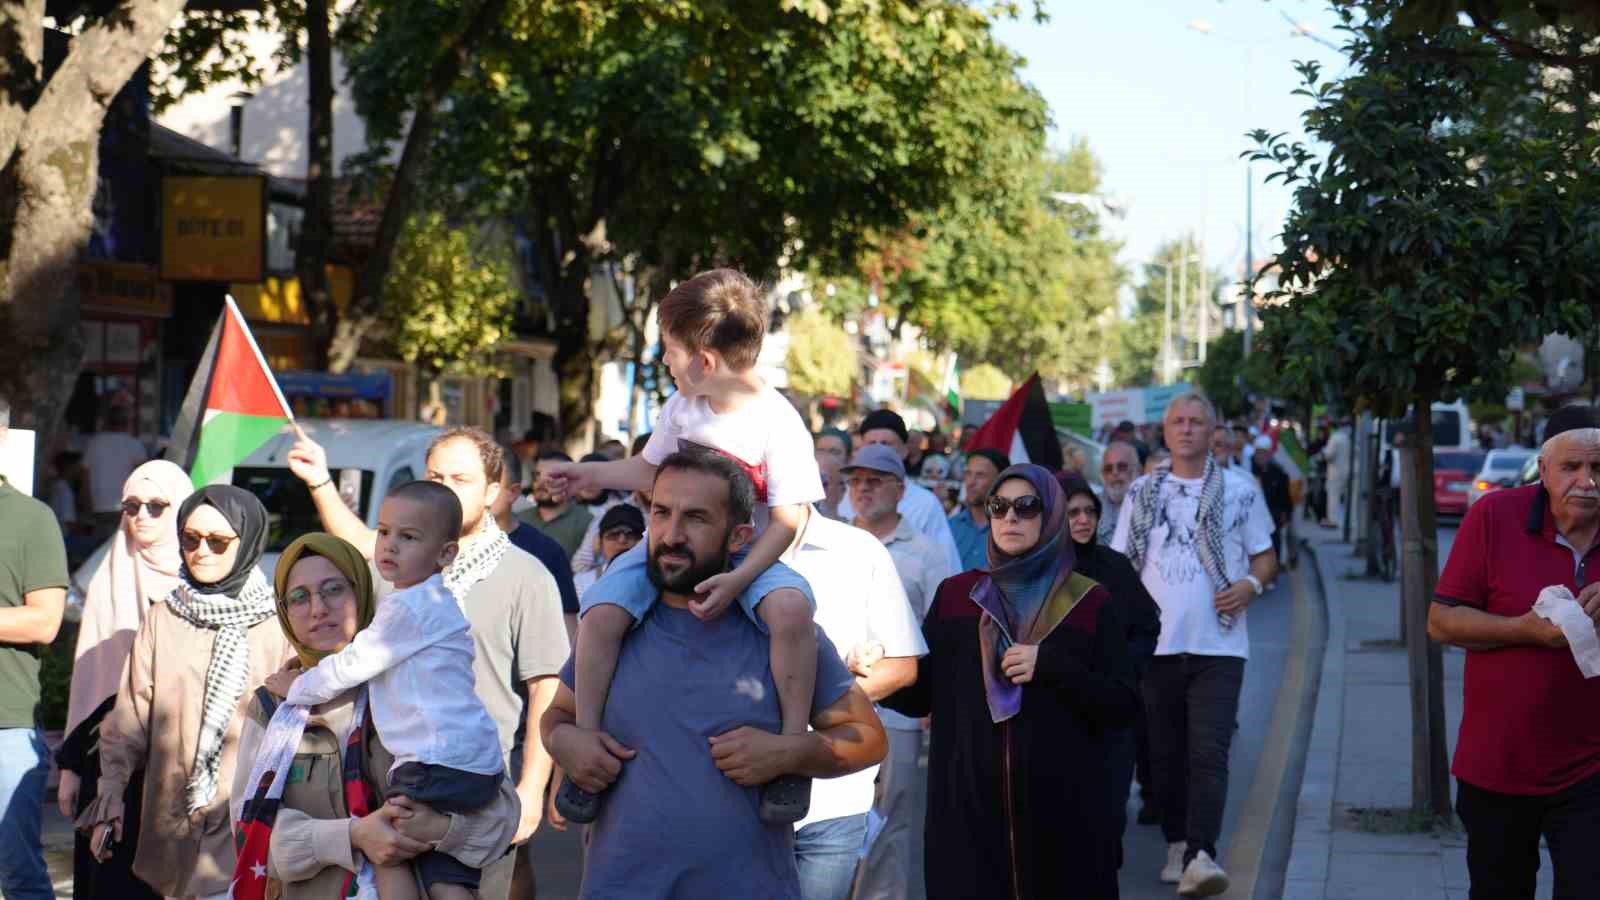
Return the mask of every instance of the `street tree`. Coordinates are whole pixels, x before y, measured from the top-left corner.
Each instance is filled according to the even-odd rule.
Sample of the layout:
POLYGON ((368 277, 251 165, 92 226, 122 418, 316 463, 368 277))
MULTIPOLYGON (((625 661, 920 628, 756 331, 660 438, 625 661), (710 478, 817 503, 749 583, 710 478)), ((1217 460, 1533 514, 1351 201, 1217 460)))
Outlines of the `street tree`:
MULTIPOLYGON (((1331 387, 1350 408, 1427 422, 1431 404, 1489 384, 1503 391, 1517 350, 1553 331, 1582 332, 1594 286, 1587 269, 1600 231, 1600 210, 1592 177, 1593 139, 1549 132, 1546 101, 1530 85, 1532 66, 1490 51, 1493 42, 1469 28, 1450 26, 1423 35, 1398 27, 1380 7, 1368 15, 1345 12, 1351 75, 1327 83, 1315 63, 1301 63, 1309 145, 1257 130, 1252 158, 1270 164, 1295 194, 1275 261, 1281 285, 1265 299, 1263 344, 1288 386, 1309 397, 1331 387)), ((1426 618, 1438 569, 1430 428, 1413 428, 1414 450, 1405 454, 1402 484, 1403 592, 1413 712, 1413 808, 1420 814, 1446 818, 1450 811, 1439 648, 1426 639, 1426 618)))
POLYGON ((1206 361, 1196 371, 1195 382, 1214 403, 1219 414, 1228 418, 1244 417, 1252 412, 1251 396, 1268 396, 1291 400, 1302 399, 1296 396, 1289 396, 1277 375, 1275 362, 1270 355, 1261 353, 1244 354, 1242 330, 1230 330, 1210 342, 1206 361))
POLYGON ((92 231, 91 205, 98 179, 98 140, 109 105, 136 70, 152 53, 185 0, 130 0, 97 6, 82 20, 63 61, 48 77, 44 70, 45 0, 3 0, 0 4, 0 173, 0 330, 7 334, 7 352, 0 355, 0 390, 13 406, 13 424, 38 430, 40 449, 48 448, 80 368, 84 352, 75 264, 92 231))
POLYGON ((963 400, 1003 400, 1011 395, 1013 382, 1004 371, 995 366, 986 363, 974 366, 962 372, 960 378, 960 389, 963 400))
POLYGON ((616 4, 594 26, 558 41, 544 39, 542 13, 497 34, 485 57, 495 64, 454 91, 441 115, 430 174, 437 189, 429 198, 515 221, 525 234, 530 275, 557 351, 562 426, 577 440, 592 418, 596 370, 616 338, 589 334, 590 282, 599 266, 621 262, 635 267, 640 303, 652 304, 673 281, 718 264, 734 264, 761 278, 812 260, 853 258, 863 235, 905 226, 916 211, 935 208, 969 172, 994 170, 995 138, 1044 128, 1044 104, 1017 76, 1018 61, 990 32, 991 10, 949 0, 935 3, 735 4, 616 4))
POLYGON ((1192 234, 1158 244, 1150 260, 1141 266, 1142 279, 1134 288, 1134 303, 1130 316, 1118 319, 1113 337, 1111 364, 1113 375, 1119 385, 1134 387, 1155 383, 1162 370, 1164 340, 1167 334, 1167 302, 1169 291, 1172 299, 1172 330, 1176 355, 1181 359, 1191 355, 1182 336, 1196 332, 1198 327, 1181 319, 1194 319, 1200 311, 1194 308, 1199 303, 1215 304, 1228 280, 1222 270, 1214 269, 1202 272, 1203 263, 1191 260, 1186 276, 1182 271, 1184 256, 1199 254, 1200 244, 1192 234), (1188 313, 1180 317, 1180 307, 1188 313))
POLYGON ((785 361, 790 387, 800 394, 812 397, 832 396, 848 398, 862 373, 856 342, 840 325, 818 310, 809 309, 787 319, 784 327, 790 339, 785 361))
POLYGON ((401 238, 386 288, 383 322, 390 343, 400 358, 414 364, 430 381, 447 372, 481 375, 498 375, 492 350, 511 335, 512 317, 518 294, 511 253, 502 235, 453 226, 438 212, 414 216, 401 238))

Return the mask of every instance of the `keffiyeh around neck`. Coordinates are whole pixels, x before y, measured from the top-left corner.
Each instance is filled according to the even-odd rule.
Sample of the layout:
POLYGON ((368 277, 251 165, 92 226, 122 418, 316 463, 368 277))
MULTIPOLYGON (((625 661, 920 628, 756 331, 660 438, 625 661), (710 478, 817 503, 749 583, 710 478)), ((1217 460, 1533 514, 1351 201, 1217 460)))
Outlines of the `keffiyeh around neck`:
MULTIPOLYGON (((1220 592, 1231 585, 1225 570, 1225 528, 1223 522, 1224 492, 1224 472, 1213 458, 1208 457, 1206 461, 1197 513, 1195 551, 1215 590, 1220 592)), ((1147 557, 1150 535, 1156 521, 1166 480, 1171 476, 1170 462, 1159 468, 1143 485, 1126 512, 1132 516, 1126 553, 1136 572, 1142 572, 1147 557)), ((1224 630, 1232 628, 1234 616, 1218 612, 1218 620, 1224 630)))
POLYGON ((458 603, 464 606, 466 594, 480 581, 494 571, 511 545, 509 540, 492 515, 485 512, 480 532, 469 540, 464 540, 460 551, 454 561, 443 573, 444 585, 454 594, 458 603))
POLYGON ((275 602, 271 588, 260 571, 251 567, 237 596, 206 592, 185 580, 167 598, 167 606, 180 618, 196 627, 217 632, 206 674, 200 733, 194 762, 186 787, 187 811, 192 813, 205 807, 216 796, 218 771, 224 741, 250 674, 248 629, 275 614, 275 602))

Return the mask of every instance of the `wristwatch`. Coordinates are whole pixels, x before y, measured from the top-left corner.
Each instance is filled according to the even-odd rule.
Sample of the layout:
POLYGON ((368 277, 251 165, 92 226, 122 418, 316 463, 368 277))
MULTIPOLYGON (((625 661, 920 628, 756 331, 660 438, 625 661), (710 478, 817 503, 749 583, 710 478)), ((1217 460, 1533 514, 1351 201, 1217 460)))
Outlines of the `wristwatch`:
POLYGON ((1255 595, 1260 596, 1264 591, 1264 587, 1260 580, 1252 574, 1246 574, 1245 578, 1252 586, 1255 595))

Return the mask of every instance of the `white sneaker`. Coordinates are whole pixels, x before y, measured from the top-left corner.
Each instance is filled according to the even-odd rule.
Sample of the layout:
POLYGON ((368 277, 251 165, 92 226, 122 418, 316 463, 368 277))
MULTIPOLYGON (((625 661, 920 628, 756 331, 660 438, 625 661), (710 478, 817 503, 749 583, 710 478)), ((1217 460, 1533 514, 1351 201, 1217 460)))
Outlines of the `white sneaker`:
POLYGON ((1228 874, 1204 851, 1199 851, 1184 870, 1177 891, 1180 896, 1193 897, 1205 897, 1219 894, 1227 890, 1229 883, 1228 874))
POLYGON ((1178 884, 1184 876, 1183 858, 1187 848, 1186 841, 1167 844, 1167 861, 1160 873, 1161 882, 1169 884, 1178 884))

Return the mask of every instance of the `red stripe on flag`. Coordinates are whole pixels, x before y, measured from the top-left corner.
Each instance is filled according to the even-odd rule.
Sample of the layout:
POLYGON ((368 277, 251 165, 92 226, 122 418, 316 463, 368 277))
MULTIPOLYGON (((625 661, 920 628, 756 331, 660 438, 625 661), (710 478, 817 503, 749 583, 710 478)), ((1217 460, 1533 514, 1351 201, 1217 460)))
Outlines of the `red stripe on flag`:
POLYGON ((224 313, 222 332, 216 356, 206 409, 257 416, 292 418, 292 414, 283 404, 270 371, 266 368, 242 319, 230 306, 224 313))

